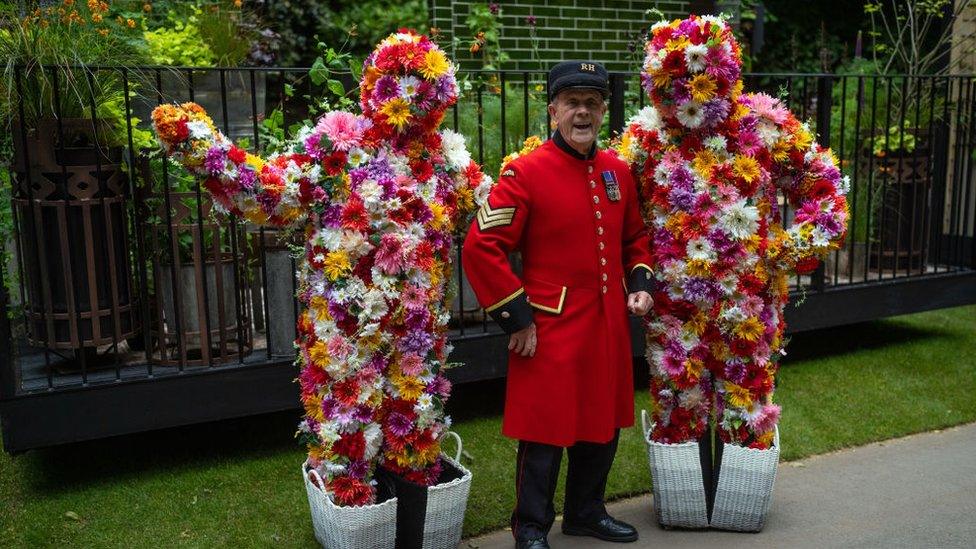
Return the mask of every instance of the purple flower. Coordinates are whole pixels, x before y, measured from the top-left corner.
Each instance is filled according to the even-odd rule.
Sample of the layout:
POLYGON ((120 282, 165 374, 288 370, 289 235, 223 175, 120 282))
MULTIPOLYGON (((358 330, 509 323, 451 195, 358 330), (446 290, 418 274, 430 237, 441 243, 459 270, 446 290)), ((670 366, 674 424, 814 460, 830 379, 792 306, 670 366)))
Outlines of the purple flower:
POLYGON ((691 172, 687 169, 683 167, 678 167, 670 175, 669 180, 672 186, 681 188, 682 190, 691 191, 693 187, 694 178, 691 172))
POLYGON ((400 95, 400 89, 397 81, 393 76, 386 75, 377 80, 373 94, 373 98, 374 100, 382 103, 390 100, 400 95))
POLYGON ((713 127, 725 120, 729 113, 730 107, 728 102, 722 99, 717 99, 708 101, 703 105, 704 117, 703 125, 706 127, 713 127))
POLYGON ((725 365, 724 371, 726 379, 736 384, 740 384, 744 381, 746 373, 746 367, 743 361, 739 358, 731 358, 725 365))
POLYGON ((374 416, 373 409, 366 405, 358 405, 355 410, 353 417, 356 421, 363 423, 368 423, 374 420, 374 416))
POLYGON ((406 353, 414 353, 425 357, 433 345, 433 336, 425 331, 421 330, 412 330, 407 333, 399 342, 398 346, 400 351, 406 353))
POLYGON ((526 17, 526 23, 530 26, 534 27, 536 24, 536 18, 534 15, 530 15, 526 17))
POLYGON ((440 101, 448 101, 454 97, 456 93, 456 81, 452 72, 449 72, 437 80, 436 85, 436 98, 440 101))
POLYGON ((718 298, 721 293, 716 284, 712 281, 701 278, 695 277, 687 280, 684 285, 685 297, 691 301, 702 302, 712 301, 718 298))
POLYGON ((669 200, 675 207, 685 211, 691 212, 694 208, 696 194, 682 187, 674 186, 669 193, 669 200))
POLYGON ((257 174, 251 166, 240 167, 238 179, 241 189, 249 190, 253 189, 257 179, 257 174))
POLYGON ((396 436, 401 437, 409 433, 412 427, 412 421, 404 415, 398 412, 394 412, 389 415, 387 422, 387 425, 390 431, 396 436))
POLYGON ((451 382, 439 373, 429 384, 426 388, 426 393, 434 395, 439 395, 444 398, 449 398, 452 386, 451 382))
POLYGON ((349 462, 347 469, 348 475, 353 478, 360 479, 364 479, 369 471, 369 466, 367 461, 363 460, 357 460, 349 462))
POLYGON ((226 153, 218 146, 213 146, 206 152, 205 161, 205 167, 211 175, 217 175, 224 171, 226 160, 226 153))
POLYGON ((489 3, 489 7, 488 5, 489 10, 492 15, 498 15, 500 10, 500 7, 498 3, 489 3))
POLYGON ((324 227, 337 228, 341 225, 341 217, 342 209, 341 205, 335 204, 326 207, 321 217, 321 222, 324 227))

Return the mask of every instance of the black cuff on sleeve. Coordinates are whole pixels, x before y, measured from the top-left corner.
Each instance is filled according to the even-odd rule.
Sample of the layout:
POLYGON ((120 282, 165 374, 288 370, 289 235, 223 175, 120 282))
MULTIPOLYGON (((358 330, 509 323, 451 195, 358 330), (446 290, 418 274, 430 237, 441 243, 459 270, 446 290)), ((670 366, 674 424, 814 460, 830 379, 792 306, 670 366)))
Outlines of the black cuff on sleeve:
POLYGON ((651 270, 643 265, 637 265, 631 272, 628 278, 628 292, 632 293, 640 291, 645 291, 649 293, 653 293, 656 283, 651 270))
POLYGON ((523 291, 506 303, 488 312, 488 313, 506 333, 514 333, 531 325, 534 320, 533 315, 533 311, 529 303, 526 295, 523 291))

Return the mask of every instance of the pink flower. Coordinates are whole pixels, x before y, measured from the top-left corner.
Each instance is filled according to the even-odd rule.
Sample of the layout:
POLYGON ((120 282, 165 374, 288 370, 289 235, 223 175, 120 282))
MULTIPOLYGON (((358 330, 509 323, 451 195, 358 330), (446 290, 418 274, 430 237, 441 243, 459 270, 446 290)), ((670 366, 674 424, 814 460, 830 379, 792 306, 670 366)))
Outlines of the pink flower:
POLYGON ((781 411, 781 406, 774 404, 764 405, 758 415, 748 420, 749 427, 756 433, 764 433, 773 429, 776 425, 779 419, 781 411))
POLYGON ((376 266, 380 268, 385 274, 395 274, 401 272, 405 266, 405 260, 401 241, 393 234, 386 234, 382 238, 374 260, 376 266))
POLYGON ((418 376, 423 370, 424 364, 422 358, 418 355, 410 353, 403 356, 400 363, 401 369, 404 375, 411 376, 418 376))
POLYGON ((323 116, 318 123, 315 129, 316 131, 325 133, 333 144, 334 150, 346 151, 361 144, 363 133, 362 124, 359 123, 358 117, 350 113, 342 111, 332 111, 323 116))

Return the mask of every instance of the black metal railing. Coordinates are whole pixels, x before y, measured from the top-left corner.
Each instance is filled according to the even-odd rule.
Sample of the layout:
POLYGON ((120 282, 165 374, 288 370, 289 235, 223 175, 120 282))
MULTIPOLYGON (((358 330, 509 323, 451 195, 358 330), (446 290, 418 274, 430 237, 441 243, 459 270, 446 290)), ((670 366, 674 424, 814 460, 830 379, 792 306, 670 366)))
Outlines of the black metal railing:
MULTIPOLYGON (((219 69, 94 67, 65 94, 66 76, 56 71, 13 75, 18 94, 37 89, 51 90, 38 101, 22 101, 12 122, 15 159, 11 175, 17 293, 0 292, 13 314, 0 325, 0 396, 127 381, 292 360, 298 304, 294 297, 296 264, 288 249, 295 244, 274 231, 217 212, 199 183, 161 155, 144 149, 150 109, 161 102, 195 100, 205 106, 223 132, 255 151, 271 152, 276 133, 311 115, 305 96, 326 93, 307 78, 307 69, 261 68, 219 69), (120 125, 112 123, 101 100, 114 91, 97 82, 112 83, 121 98, 120 125)), ((974 270, 975 266, 973 157, 975 91, 972 76, 900 76, 804 74, 753 74, 745 76, 746 88, 781 95, 800 119, 809 120, 821 144, 832 146, 850 180, 851 231, 845 245, 811 275, 796 278, 793 289, 814 292, 974 270)), ((503 156, 519 149, 525 137, 549 133, 545 72, 475 71, 460 74, 464 92, 444 123, 468 137, 468 148, 489 174, 496 174, 503 156)), ((453 306, 452 338, 460 343, 496 333, 467 285, 459 251, 456 256, 458 296, 453 306)), ((612 95, 604 135, 613 136, 646 103, 637 74, 611 74, 612 95)))

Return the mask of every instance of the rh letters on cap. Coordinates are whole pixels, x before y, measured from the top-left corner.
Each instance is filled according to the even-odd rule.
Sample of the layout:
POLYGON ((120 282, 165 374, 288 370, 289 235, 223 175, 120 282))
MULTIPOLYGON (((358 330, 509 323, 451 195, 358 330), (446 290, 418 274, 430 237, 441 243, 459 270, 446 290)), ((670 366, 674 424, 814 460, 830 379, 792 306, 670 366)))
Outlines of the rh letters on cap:
POLYGON ((594 64, 586 63, 581 63, 581 70, 585 71, 594 72, 595 72, 595 66, 594 64))

